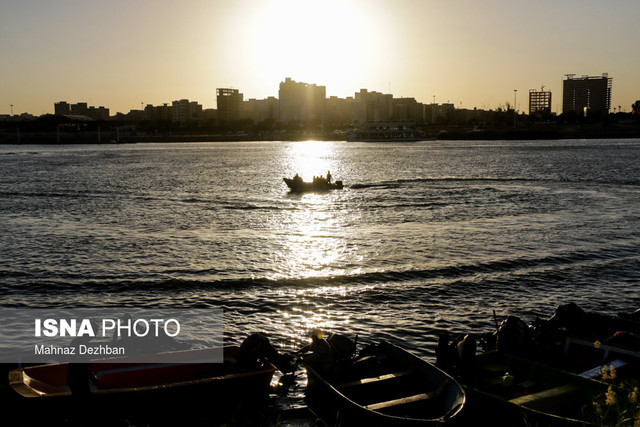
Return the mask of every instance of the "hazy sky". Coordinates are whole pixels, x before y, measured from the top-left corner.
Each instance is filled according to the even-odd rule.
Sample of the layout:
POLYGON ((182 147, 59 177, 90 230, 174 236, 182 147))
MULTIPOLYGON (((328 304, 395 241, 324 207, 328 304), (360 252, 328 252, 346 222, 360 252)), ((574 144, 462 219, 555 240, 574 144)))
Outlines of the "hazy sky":
POLYGON ((206 108, 215 108, 215 88, 223 87, 239 88, 245 99, 278 96, 278 85, 285 77, 326 86, 328 96, 346 97, 363 88, 415 99, 423 103, 452 101, 458 107, 495 108, 513 100, 516 88, 518 109, 528 111, 528 90, 542 87, 553 92, 553 110, 561 110, 563 74, 600 75, 606 71, 613 80, 612 107, 620 105, 625 112, 640 95, 640 47, 638 39, 640 0, 455 0, 113 0, 2 0, 0 7, 0 114, 8 114, 13 103, 14 113, 52 114, 54 102, 64 100, 111 108, 111 114, 141 108, 141 103, 156 105, 183 98, 197 101, 206 108))

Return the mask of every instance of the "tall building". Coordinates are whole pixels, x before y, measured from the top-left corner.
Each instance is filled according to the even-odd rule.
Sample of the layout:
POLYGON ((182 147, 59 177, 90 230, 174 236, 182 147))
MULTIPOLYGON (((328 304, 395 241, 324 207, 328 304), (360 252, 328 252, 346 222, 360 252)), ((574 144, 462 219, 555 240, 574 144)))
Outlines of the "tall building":
POLYGON ((171 121, 173 117, 173 113, 172 106, 169 106, 166 102, 161 106, 154 106, 150 104, 147 105, 144 110, 146 120, 157 121, 171 121))
POLYGON ((69 115, 70 113, 70 104, 69 104, 65 101, 61 101, 57 103, 54 103, 54 113, 56 116, 69 115))
POLYGON ((243 117, 251 120, 255 123, 260 123, 269 120, 274 121, 278 119, 278 100, 274 97, 270 97, 260 100, 252 99, 243 102, 243 117))
POLYGON ((389 94, 384 94, 374 91, 369 91, 366 89, 361 89, 360 92, 356 92, 354 95, 353 113, 354 121, 361 122, 384 122, 393 120, 393 95, 389 94))
POLYGON ((70 109, 70 114, 73 115, 80 115, 87 116, 88 112, 88 104, 85 102, 80 102, 75 104, 71 104, 70 109))
POLYGON ((181 100, 173 101, 171 110, 173 114, 173 122, 175 123, 186 124, 191 122, 202 118, 202 105, 201 105, 194 101, 190 101, 187 99, 183 99, 181 100))
POLYGON ((581 116, 594 115, 604 115, 609 113, 611 102, 612 78, 609 78, 606 72, 601 76, 589 76, 575 77, 575 74, 566 74, 563 83, 563 113, 576 112, 581 116))
POLYGON ((87 116, 95 120, 108 120, 110 116, 109 109, 103 106, 96 107, 92 106, 89 106, 87 110, 87 116))
POLYGON ((353 97, 339 98, 336 96, 331 96, 325 100, 325 110, 324 123, 327 125, 341 127, 349 125, 353 122, 352 113, 352 105, 354 101, 353 97))
POLYGON ((281 82, 279 88, 279 120, 284 123, 296 121, 307 123, 321 123, 323 119, 324 109, 326 97, 326 87, 294 81, 286 77, 285 82, 281 82))
POLYGON ((173 123, 185 123, 189 122, 189 99, 183 99, 181 100, 172 101, 173 123))
POLYGON ((393 114, 392 119, 395 121, 410 121, 418 123, 424 122, 424 107, 422 103, 418 103, 414 98, 393 98, 393 114))
POLYGON ((540 113, 551 113, 552 99, 552 93, 549 91, 544 91, 544 85, 541 90, 531 89, 529 91, 529 114, 534 115, 540 113))
POLYGON ((243 104, 243 94, 236 89, 219 88, 217 91, 217 103, 218 117, 220 121, 230 121, 237 120, 242 118, 243 104))

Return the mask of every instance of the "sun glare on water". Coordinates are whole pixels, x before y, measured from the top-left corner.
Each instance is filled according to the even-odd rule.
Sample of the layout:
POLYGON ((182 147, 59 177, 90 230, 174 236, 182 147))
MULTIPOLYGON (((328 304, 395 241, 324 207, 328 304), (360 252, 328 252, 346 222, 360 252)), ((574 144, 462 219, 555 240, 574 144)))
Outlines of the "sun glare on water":
MULTIPOLYGON (((294 207, 283 225, 285 232, 282 241, 283 248, 282 252, 281 273, 284 277, 308 277, 323 276, 340 265, 347 244, 338 226, 340 218, 337 211, 335 193, 325 192, 291 195, 290 201, 294 207)), ((291 177, 297 173, 304 181, 312 181, 314 176, 325 176, 330 170, 335 179, 340 179, 340 162, 336 150, 335 143, 323 141, 288 142, 283 153, 285 173, 291 177)))
POLYGON ((296 173, 300 175, 305 181, 311 181, 314 176, 325 176, 327 172, 332 170, 337 166, 334 160, 333 145, 331 142, 319 141, 303 141, 290 144, 289 155, 289 165, 292 175, 296 173))

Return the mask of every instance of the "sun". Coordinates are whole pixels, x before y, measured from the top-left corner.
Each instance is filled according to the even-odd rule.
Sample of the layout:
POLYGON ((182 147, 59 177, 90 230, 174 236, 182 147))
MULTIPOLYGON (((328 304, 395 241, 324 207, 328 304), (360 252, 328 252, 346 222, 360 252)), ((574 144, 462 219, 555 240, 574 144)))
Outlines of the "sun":
MULTIPOLYGON (((362 73, 371 73, 371 67, 377 55, 376 50, 380 48, 380 31, 377 27, 372 11, 365 7, 366 2, 330 0, 321 1, 299 0, 276 0, 257 3, 248 15, 246 21, 247 25, 243 27, 244 51, 245 62, 252 72, 269 73, 277 76, 281 79, 292 76, 293 80, 338 87, 350 75, 358 75, 353 81, 362 81, 362 73)), ((359 88, 351 88, 352 92, 359 88)))

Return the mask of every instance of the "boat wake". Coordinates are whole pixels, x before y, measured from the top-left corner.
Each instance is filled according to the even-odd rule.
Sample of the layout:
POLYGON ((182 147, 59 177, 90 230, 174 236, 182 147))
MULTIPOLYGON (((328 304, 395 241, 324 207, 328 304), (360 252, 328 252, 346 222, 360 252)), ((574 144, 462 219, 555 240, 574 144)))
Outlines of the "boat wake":
POLYGON ((512 183, 516 184, 520 183, 525 184, 529 183, 556 184, 562 184, 564 185, 573 183, 580 184, 610 185, 617 186, 636 186, 640 185, 638 182, 632 180, 610 181, 599 181, 575 179, 532 178, 510 177, 445 177, 443 178, 422 178, 400 179, 395 180, 366 183, 358 183, 350 185, 349 188, 354 189, 383 188, 398 188, 404 186, 424 183, 425 184, 431 184, 462 183, 466 184, 473 183, 512 183))

